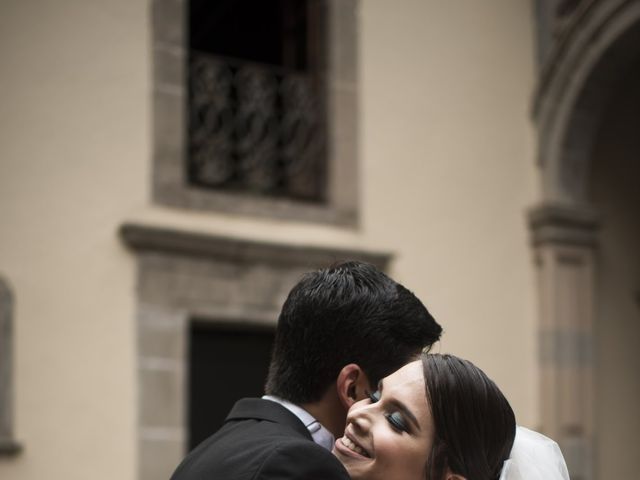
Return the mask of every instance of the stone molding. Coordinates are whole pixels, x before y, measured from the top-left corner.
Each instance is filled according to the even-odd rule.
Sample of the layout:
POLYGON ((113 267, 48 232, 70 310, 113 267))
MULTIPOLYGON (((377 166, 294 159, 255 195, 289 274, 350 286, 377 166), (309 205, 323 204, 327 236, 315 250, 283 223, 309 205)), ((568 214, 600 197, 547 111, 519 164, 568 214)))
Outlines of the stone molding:
POLYGON ((597 235, 599 227, 599 217, 595 211, 587 209, 547 203, 530 209, 528 216, 528 220, 533 246, 539 246, 545 244, 551 244, 573 246, 595 247, 597 243, 597 235))
POLYGON ((551 49, 540 69, 538 83, 534 93, 533 108, 534 117, 536 117, 541 107, 541 101, 545 96, 555 75, 562 64, 564 59, 567 55, 569 49, 572 45, 574 37, 577 35, 587 18, 592 12, 599 0, 587 0, 579 3, 576 9, 563 20, 562 28, 554 32, 551 49))
POLYGON ((129 223, 121 226, 120 235, 127 245, 139 252, 158 252, 177 255, 202 256, 214 259, 224 259, 230 262, 260 262, 265 261, 314 268, 320 265, 328 265, 339 260, 350 259, 368 262, 383 270, 387 270, 392 257, 390 253, 371 252, 360 250, 329 247, 305 246, 251 240, 193 232, 170 228, 129 223))
POLYGON ((214 211, 254 216, 332 224, 353 228, 358 226, 359 179, 358 166, 358 143, 357 15, 359 0, 318 0, 318 5, 324 12, 327 23, 325 43, 327 52, 319 62, 326 101, 328 166, 327 203, 321 205, 276 198, 210 190, 189 185, 186 179, 187 92, 186 79, 187 43, 188 39, 187 0, 153 0, 151 5, 153 61, 153 128, 152 201, 162 205, 197 210, 214 211))
POLYGON ((549 94, 555 83, 561 80, 566 85, 569 80, 567 65, 579 62, 580 58, 588 54, 588 46, 596 41, 595 37, 608 28, 608 24, 617 16, 625 13, 625 9, 631 7, 638 0, 583 0, 569 16, 560 32, 555 36, 550 53, 540 69, 538 82, 534 94, 532 106, 532 111, 534 118, 538 118, 546 98, 549 94), (586 43, 582 37, 588 33, 588 38, 586 43))
POLYGON ((13 296, 8 283, 0 275, 0 456, 10 456, 18 454, 23 448, 13 437, 13 412, 12 408, 14 391, 12 382, 13 364, 12 360, 13 346, 13 296))

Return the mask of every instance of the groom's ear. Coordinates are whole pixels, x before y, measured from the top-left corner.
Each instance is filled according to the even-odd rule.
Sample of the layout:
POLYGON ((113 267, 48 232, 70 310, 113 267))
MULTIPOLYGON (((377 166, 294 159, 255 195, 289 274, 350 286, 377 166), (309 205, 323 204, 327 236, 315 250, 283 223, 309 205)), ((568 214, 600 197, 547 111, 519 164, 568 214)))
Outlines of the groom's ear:
POLYGON ((447 480, 467 480, 466 478, 461 475, 452 473, 450 470, 446 473, 445 478, 447 480))
POLYGON ((368 377, 358 364, 347 364, 339 373, 336 384, 338 396, 344 408, 348 409, 356 402, 363 399, 368 395, 369 385, 368 377))

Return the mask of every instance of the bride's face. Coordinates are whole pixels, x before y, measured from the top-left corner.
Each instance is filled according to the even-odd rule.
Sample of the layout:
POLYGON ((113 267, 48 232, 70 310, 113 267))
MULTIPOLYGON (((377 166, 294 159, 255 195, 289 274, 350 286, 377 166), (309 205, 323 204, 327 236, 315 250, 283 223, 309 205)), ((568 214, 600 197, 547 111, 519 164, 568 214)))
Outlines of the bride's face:
POLYGON ((431 414, 427 403, 421 360, 408 364, 381 381, 377 392, 372 393, 371 398, 355 403, 349 411, 344 436, 336 441, 333 452, 344 465, 353 480, 398 479, 416 480, 425 478, 427 460, 434 438, 434 428, 431 414))

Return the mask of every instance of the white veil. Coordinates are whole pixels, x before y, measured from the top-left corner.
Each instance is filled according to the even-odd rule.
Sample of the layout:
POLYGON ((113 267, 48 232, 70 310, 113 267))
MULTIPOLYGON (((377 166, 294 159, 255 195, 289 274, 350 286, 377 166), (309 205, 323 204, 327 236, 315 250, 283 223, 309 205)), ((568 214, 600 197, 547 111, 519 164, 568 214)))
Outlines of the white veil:
POLYGON ((519 426, 516 429, 516 435, 509 459, 505 461, 499 480, 570 480, 565 461, 557 443, 541 434, 519 426))

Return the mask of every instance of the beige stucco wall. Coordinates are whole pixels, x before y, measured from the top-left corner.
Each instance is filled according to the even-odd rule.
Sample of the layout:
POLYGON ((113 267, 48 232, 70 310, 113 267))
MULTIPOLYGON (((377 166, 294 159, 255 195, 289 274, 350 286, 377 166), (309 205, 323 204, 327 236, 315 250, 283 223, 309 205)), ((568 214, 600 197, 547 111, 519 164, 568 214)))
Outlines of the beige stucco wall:
POLYGON ((0 56, 3 60, 0 101, 0 269, 12 282, 16 296, 16 433, 27 449, 17 459, 0 459, 0 476, 18 480, 40 478, 135 478, 136 394, 134 316, 134 260, 116 238, 117 226, 127 220, 237 236, 296 243, 379 249, 396 253, 392 274, 423 298, 447 330, 440 351, 451 351, 473 360, 498 382, 513 404, 521 424, 535 427, 537 420, 533 274, 523 211, 536 200, 532 132, 527 113, 534 75, 529 2, 445 2, 361 0, 359 18, 361 227, 357 230, 162 208, 149 204, 150 154, 150 30, 147 1, 107 1, 7 2, 0 3, 0 56))
POLYGON ((398 251, 395 274, 409 285, 434 311, 446 329, 442 349, 468 357, 488 372, 506 392, 522 424, 536 425, 535 306, 532 266, 524 214, 536 196, 532 133, 528 117, 528 101, 534 84, 530 2, 441 2, 407 1, 404 8, 398 8, 394 1, 362 1, 362 122, 365 234, 371 243, 398 251))
POLYGON ((25 451, 14 459, 0 458, 0 478, 17 480, 44 478, 134 479, 135 466, 135 393, 133 303, 134 264, 116 237, 116 227, 129 210, 146 200, 149 157, 149 30, 146 1, 88 1, 67 0, 29 2, 10 0, 0 2, 0 232, 0 269, 12 284, 16 301, 15 324, 15 432, 25 451))

